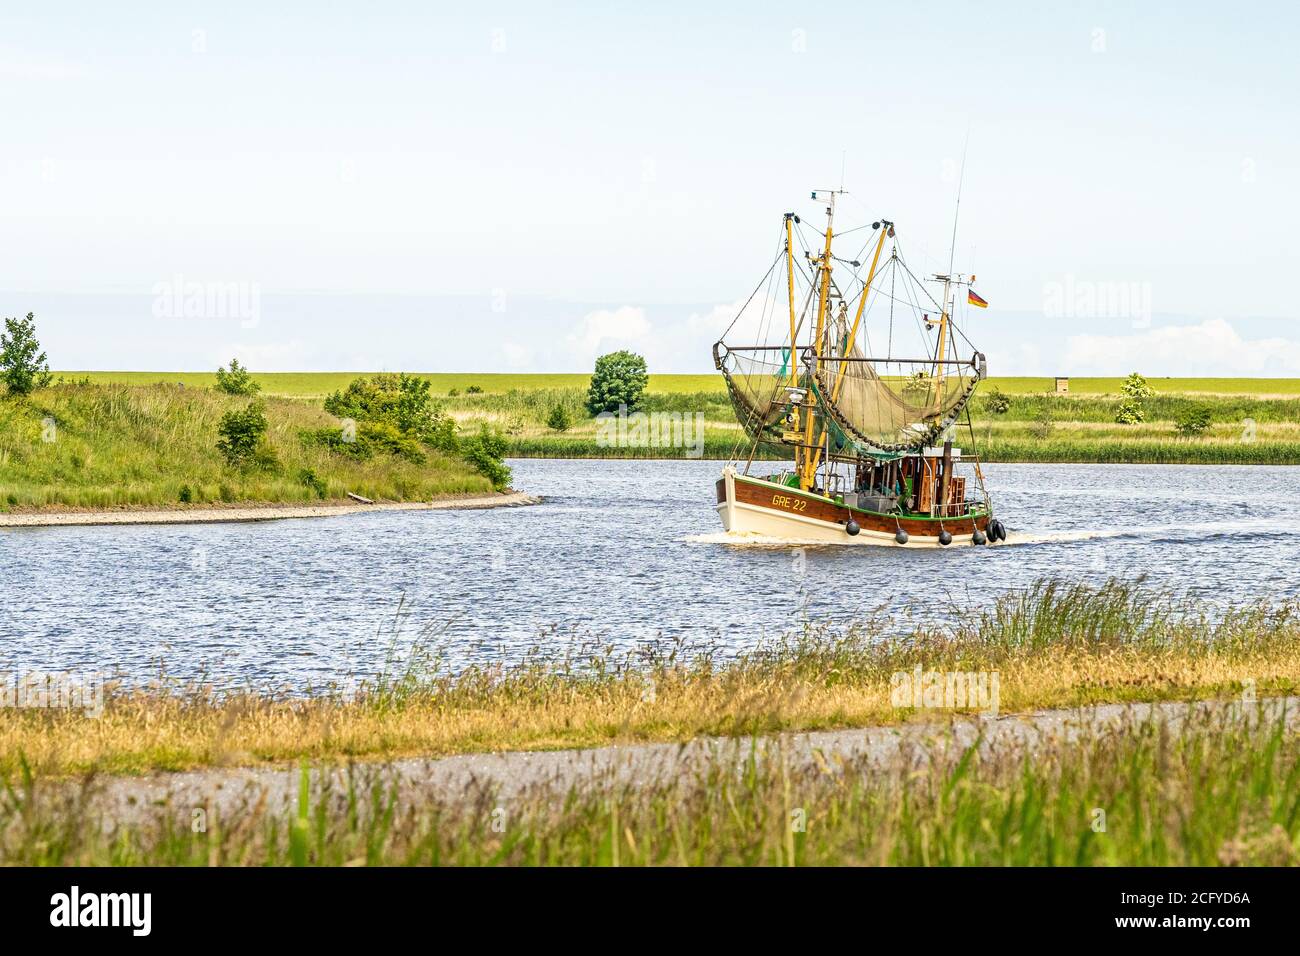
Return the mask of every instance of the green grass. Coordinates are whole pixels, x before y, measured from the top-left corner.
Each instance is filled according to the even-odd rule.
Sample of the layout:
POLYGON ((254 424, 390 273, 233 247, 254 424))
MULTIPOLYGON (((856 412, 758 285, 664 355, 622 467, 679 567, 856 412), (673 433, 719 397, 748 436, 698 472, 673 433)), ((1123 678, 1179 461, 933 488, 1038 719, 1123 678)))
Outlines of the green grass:
POLYGON ((38 390, 26 399, 0 399, 0 510, 180 506, 185 488, 193 504, 278 503, 319 503, 323 497, 302 475, 308 470, 318 478, 326 500, 344 500, 349 492, 380 501, 427 500, 438 495, 491 492, 491 483, 462 461, 431 453, 422 466, 384 453, 364 462, 301 442, 300 430, 339 426, 337 421, 312 402, 272 397, 267 400, 268 441, 278 463, 271 470, 229 467, 216 449, 217 425, 223 413, 248 402, 210 389, 169 385, 60 385, 38 390), (43 423, 48 419, 55 423, 52 432, 43 423))
POLYGON ((252 803, 224 820, 212 812, 197 834, 189 810, 163 807, 146 810, 144 820, 106 828, 93 811, 93 781, 70 794, 31 777, 15 780, 0 801, 0 862, 8 865, 325 866, 357 865, 760 866, 890 865, 911 866, 1147 866, 1294 865, 1300 862, 1300 739, 1278 719, 1263 719, 1248 726, 1195 718, 1177 732, 1156 719, 1049 741, 1034 752, 953 748, 917 770, 878 769, 860 759, 834 766, 788 762, 778 744, 765 748, 761 760, 723 757, 674 781, 634 784, 597 780, 558 796, 540 792, 505 799, 486 787, 469 786, 458 796, 434 802, 406 796, 374 770, 351 768, 341 786, 313 787, 304 767, 295 807, 285 810, 252 803))
MULTIPOLYGON (((498 394, 511 391, 561 388, 586 390, 590 380, 590 373, 537 374, 533 373, 414 373, 431 382, 434 396, 445 396, 452 388, 462 392, 475 384, 486 392, 498 394)), ((362 372, 294 372, 290 373, 254 373, 252 378, 261 385, 264 394, 292 397, 321 399, 334 391, 344 388, 352 379, 374 373, 362 372)), ((93 383, 142 385, 182 383, 189 387, 212 387, 216 372, 68 371, 54 373, 69 381, 88 380, 93 383)), ((667 393, 723 390, 719 377, 712 374, 696 375, 650 375, 651 391, 667 393)))
MULTIPOLYGON (((1121 379, 1073 379, 1069 396, 1050 394, 1051 379, 995 379, 983 384, 972 407, 978 450, 987 461, 1290 464, 1300 463, 1300 379, 1152 379, 1157 394, 1144 402, 1148 421, 1135 426, 1115 425, 1121 379), (1194 438, 1179 437, 1174 423, 1193 407, 1207 407, 1213 424, 1205 435, 1194 438), (985 401, 994 387, 1011 397, 1011 408, 1003 415, 990 414, 985 401)), ((503 430, 509 438, 509 454, 516 457, 623 458, 685 458, 684 449, 603 447, 596 443, 596 425, 583 406, 588 375, 481 374, 429 374, 435 397, 466 431, 486 422, 503 430), (555 432, 545 425, 552 406, 564 405, 575 423, 567 432, 555 432), (469 385, 479 385, 483 393, 467 395, 469 385)), ((721 459, 747 454, 748 444, 737 425, 719 375, 651 375, 645 410, 705 415, 703 457, 721 459)), ((350 373, 256 373, 267 395, 296 398, 316 406, 328 392, 344 387, 355 376, 350 373)), ((139 384, 160 381, 183 381, 191 390, 208 386, 215 378, 207 373, 72 372, 64 378, 139 384)), ((757 457, 782 457, 773 450, 762 450, 757 457)))

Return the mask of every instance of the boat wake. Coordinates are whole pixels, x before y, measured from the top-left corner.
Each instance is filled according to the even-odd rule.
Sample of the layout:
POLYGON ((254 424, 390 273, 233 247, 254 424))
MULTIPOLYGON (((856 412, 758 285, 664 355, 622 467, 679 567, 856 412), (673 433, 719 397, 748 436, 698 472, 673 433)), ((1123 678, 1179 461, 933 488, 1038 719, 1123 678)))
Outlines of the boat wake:
POLYGON ((717 544, 746 547, 786 548, 791 547, 835 547, 835 544, 822 540, 773 537, 753 532, 731 531, 716 532, 686 536, 683 540, 687 543, 708 544, 717 544))
MULTIPOLYGON (((1006 540, 991 546, 997 548, 1016 546, 1069 543, 1132 537, 1150 539, 1165 535, 1173 535, 1180 538, 1218 536, 1230 537, 1246 533, 1256 535, 1276 532, 1276 521, 1271 519, 1248 519, 1194 524, 1170 524, 1111 528, 1052 531, 1019 531, 1008 529, 1006 540)), ((685 536, 685 543, 773 548, 790 547, 849 547, 848 540, 841 545, 828 541, 773 537, 752 532, 718 532, 685 536)))

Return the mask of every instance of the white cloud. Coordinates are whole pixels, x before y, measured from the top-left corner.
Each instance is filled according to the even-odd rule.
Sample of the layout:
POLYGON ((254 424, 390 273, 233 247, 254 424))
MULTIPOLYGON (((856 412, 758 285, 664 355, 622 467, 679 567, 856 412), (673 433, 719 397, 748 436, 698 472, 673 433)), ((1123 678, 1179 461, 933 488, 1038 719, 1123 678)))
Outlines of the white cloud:
POLYGON ((577 329, 567 337, 569 349, 581 369, 593 364, 597 355, 623 348, 644 348, 651 332, 651 327, 641 307, 624 306, 614 310, 599 310, 587 313, 581 321, 577 329))
POLYGON ((1077 335, 1068 339, 1066 360, 1060 374, 1091 375, 1114 375, 1126 370, 1138 369, 1148 375, 1225 377, 1236 376, 1286 377, 1300 375, 1300 341, 1280 337, 1250 340, 1242 338, 1227 320, 1213 319, 1194 325, 1160 327, 1125 336, 1077 335))

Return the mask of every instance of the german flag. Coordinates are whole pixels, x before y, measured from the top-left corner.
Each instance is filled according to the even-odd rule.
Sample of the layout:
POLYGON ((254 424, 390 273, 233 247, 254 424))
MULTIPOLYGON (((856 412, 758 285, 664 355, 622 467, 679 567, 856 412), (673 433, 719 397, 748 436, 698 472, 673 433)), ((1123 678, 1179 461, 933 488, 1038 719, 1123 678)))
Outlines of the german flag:
POLYGON ((972 289, 968 289, 968 304, 981 308, 987 308, 989 303, 985 300, 972 289))

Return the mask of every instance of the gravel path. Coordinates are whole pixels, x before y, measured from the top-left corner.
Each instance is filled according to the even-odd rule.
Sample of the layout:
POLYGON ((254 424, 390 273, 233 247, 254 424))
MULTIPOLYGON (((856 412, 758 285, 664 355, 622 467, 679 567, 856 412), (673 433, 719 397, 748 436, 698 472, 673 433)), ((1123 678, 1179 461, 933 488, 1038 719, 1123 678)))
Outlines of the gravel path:
MULTIPOLYGON (((883 771, 920 766, 954 747, 964 749, 978 740, 984 753, 1008 748, 1032 750, 1049 740, 1069 740, 1084 732, 1122 729, 1157 720, 1176 733, 1189 721, 1246 722, 1285 715, 1291 727, 1300 729, 1300 697, 1270 698, 1249 706, 1236 701, 1104 705, 1078 710, 1055 710, 989 719, 973 717, 881 727, 777 735, 760 739, 701 738, 682 744, 649 744, 534 752, 489 753, 435 758, 412 758, 311 771, 312 791, 346 792, 349 771, 355 783, 395 785, 402 803, 453 802, 489 789, 503 802, 525 792, 550 791, 562 793, 577 785, 647 785, 702 771, 712 762, 765 757, 778 745, 792 769, 815 762, 832 773, 846 761, 883 771)), ((98 781, 90 798, 93 811, 102 815, 104 825, 153 817, 159 810, 176 812, 178 822, 186 823, 194 809, 202 806, 227 818, 245 808, 260 805, 271 811, 291 807, 296 800, 301 770, 276 768, 222 768, 137 778, 116 777, 98 781)))
POLYGON ((240 507, 199 507, 187 509, 147 510, 124 510, 97 512, 59 512, 20 514, 0 514, 0 527, 32 527, 141 524, 183 524, 272 520, 292 518, 324 517, 376 511, 423 510, 467 510, 540 504, 541 498, 518 492, 489 495, 451 496, 427 502, 321 505, 275 505, 240 507))

